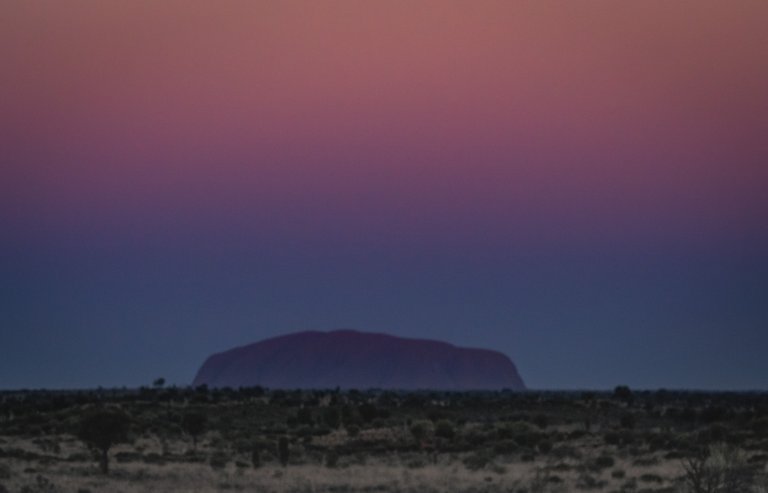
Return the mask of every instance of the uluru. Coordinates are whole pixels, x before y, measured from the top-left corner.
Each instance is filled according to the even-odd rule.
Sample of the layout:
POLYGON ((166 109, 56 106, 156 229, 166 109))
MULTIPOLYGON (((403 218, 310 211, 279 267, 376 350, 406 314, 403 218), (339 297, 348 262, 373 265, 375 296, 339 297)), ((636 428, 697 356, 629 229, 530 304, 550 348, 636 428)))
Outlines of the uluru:
POLYGON ((443 390, 522 390, 526 388, 513 362, 504 354, 494 350, 458 347, 449 343, 433 340, 404 338, 386 334, 346 330, 304 331, 271 338, 211 355, 198 370, 193 382, 194 386, 205 385, 212 387, 234 387, 261 386, 270 388, 309 389, 340 388, 344 389, 443 390))

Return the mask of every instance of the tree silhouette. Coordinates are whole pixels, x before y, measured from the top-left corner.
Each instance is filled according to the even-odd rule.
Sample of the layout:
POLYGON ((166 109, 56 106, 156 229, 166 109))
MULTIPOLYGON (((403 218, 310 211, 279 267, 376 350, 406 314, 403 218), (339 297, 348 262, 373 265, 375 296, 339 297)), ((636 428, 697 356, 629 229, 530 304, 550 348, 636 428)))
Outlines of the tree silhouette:
POLYGON ((624 385, 620 385, 615 387, 613 394, 613 396, 615 399, 623 401, 631 406, 633 399, 633 394, 631 390, 628 386, 624 385))
POLYGON ((283 467, 287 466, 289 458, 289 446, 288 437, 283 436, 278 439, 278 456, 281 463, 283 467))
POLYGON ((97 453, 101 471, 106 475, 109 471, 109 460, 108 453, 110 448, 117 443, 125 443, 129 441, 130 419, 125 413, 116 409, 100 409, 89 413, 81 420, 77 435, 86 445, 97 453))
POLYGON ((193 441, 193 449, 196 449, 198 436, 206 431, 208 422, 206 415, 201 412, 197 412, 193 411, 188 413, 183 416, 181 425, 185 432, 191 436, 193 441))

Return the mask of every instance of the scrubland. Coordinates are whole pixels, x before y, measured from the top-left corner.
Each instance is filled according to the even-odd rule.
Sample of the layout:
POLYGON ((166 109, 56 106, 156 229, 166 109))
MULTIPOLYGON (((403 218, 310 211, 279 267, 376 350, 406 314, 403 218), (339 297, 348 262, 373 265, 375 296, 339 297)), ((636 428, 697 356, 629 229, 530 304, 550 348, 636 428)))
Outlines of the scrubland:
POLYGON ((155 388, 60 392, 24 391, 0 393, 0 492, 128 492, 151 491, 355 492, 501 492, 522 493, 584 491, 627 492, 768 493, 768 395, 757 393, 711 393, 631 390, 621 386, 610 392, 484 392, 292 391, 249 389, 155 388), (104 450, 109 464, 101 463, 104 450))

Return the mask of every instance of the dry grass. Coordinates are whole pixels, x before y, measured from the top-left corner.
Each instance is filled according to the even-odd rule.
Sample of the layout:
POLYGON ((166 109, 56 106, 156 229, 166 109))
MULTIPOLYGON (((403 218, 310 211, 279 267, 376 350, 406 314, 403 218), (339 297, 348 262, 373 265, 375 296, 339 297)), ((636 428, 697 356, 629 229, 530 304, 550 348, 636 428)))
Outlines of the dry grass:
POLYGON ((63 393, 11 392, 0 398, 0 493, 185 491, 322 492, 370 492, 555 493, 575 491, 599 491, 610 493, 702 493, 686 487, 695 483, 683 462, 714 455, 696 455, 716 445, 734 450, 741 465, 725 475, 718 468, 712 477, 735 477, 732 471, 744 471, 746 491, 719 488, 709 493, 768 493, 768 417, 768 395, 640 392, 631 401, 613 394, 575 393, 520 394, 332 392, 292 392, 251 389, 229 390, 185 389, 129 391, 119 390, 63 393), (131 443, 112 447, 110 474, 102 475, 90 451, 72 434, 79 434, 88 411, 119 408, 131 419, 130 436, 122 437, 131 443), (195 450, 185 421, 188 415, 205 415, 207 432, 200 436, 195 450), (287 467, 280 466, 278 458, 289 461, 287 467))
POLYGON ((562 492, 583 490, 608 491, 679 491, 679 478, 682 473, 680 462, 647 455, 637 466, 637 457, 623 457, 613 449, 586 442, 582 444, 583 458, 522 462, 519 458, 499 456, 483 468, 471 471, 461 462, 467 454, 441 454, 436 456, 424 453, 397 454, 393 453, 364 458, 342 456, 338 467, 328 468, 308 455, 295 459, 300 463, 282 467, 272 460, 255 469, 250 466, 248 457, 225 451, 228 461, 224 468, 214 468, 206 461, 216 452, 208 439, 198 451, 198 462, 185 461, 189 445, 182 441, 163 442, 155 438, 144 438, 131 445, 118 446, 111 452, 113 467, 109 476, 100 475, 94 463, 89 460, 88 451, 72 436, 53 437, 60 445, 58 452, 44 451, 30 439, 3 437, 3 447, 39 454, 36 458, 2 458, 4 477, 0 482, 9 491, 38 492, 149 492, 186 491, 190 492, 245 491, 284 493, 295 492, 527 492, 562 492), (121 452, 168 458, 166 463, 148 463, 140 458, 118 463, 114 458, 121 452), (599 470, 587 470, 585 464, 602 453, 616 457, 613 465, 599 470))

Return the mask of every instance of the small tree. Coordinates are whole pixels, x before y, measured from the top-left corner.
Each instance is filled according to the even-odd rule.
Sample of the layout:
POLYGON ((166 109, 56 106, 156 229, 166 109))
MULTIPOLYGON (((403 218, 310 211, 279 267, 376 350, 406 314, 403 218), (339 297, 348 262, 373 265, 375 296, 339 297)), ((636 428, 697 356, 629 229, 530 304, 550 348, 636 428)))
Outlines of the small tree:
POLYGON ((623 401, 628 404, 631 404, 633 400, 633 394, 629 386, 625 385, 620 385, 615 387, 613 394, 613 396, 615 399, 623 401))
POLYGON ((154 379, 153 386, 158 389, 162 388, 165 384, 166 382, 164 378, 160 377, 155 380, 154 379))
POLYGON ((435 426, 435 436, 449 440, 454 438, 455 434, 455 430, 453 424, 448 420, 439 420, 435 426))
POLYGON ((323 414, 323 419, 325 423, 328 427, 332 429, 338 429, 341 423, 341 415, 337 408, 331 407, 326 408, 323 414))
POLYGON ((742 493, 750 490, 754 483, 754 471, 749 465, 743 453, 732 447, 724 445, 717 445, 701 451, 696 455, 687 459, 683 462, 684 480, 687 491, 691 493, 742 493))
POLYGON ((289 443, 287 437, 284 436, 279 438, 278 443, 278 457, 283 467, 287 466, 289 458, 289 443))
POLYGON ((622 415, 620 419, 620 424, 623 429, 632 429, 635 427, 636 421, 634 414, 630 413, 625 413, 627 414, 622 415))
POLYGON ((197 442, 197 438, 206 431, 208 422, 206 415, 201 412, 196 411, 192 411, 183 416, 181 425, 184 431, 192 437, 193 443, 193 449, 196 450, 197 442))
POLYGON ((420 421, 413 423, 410 427, 410 431, 415 440, 416 444, 420 446, 422 445, 424 440, 431 434, 432 430, 432 423, 428 421, 420 421))
POLYGON ((350 425, 345 427, 346 430, 349 437, 354 438, 358 436, 360 431, 359 427, 355 425, 350 425))
POLYGON ((336 450, 331 449, 326 452, 325 457, 325 466, 329 468, 333 468, 337 467, 338 463, 339 455, 336 450))
POLYGON ((251 450, 251 460, 252 466, 255 470, 261 466, 260 447, 259 444, 254 443, 251 450))
POLYGON ((101 409, 89 413, 81 420, 77 435, 87 446, 97 453, 101 471, 107 475, 109 471, 109 460, 108 453, 110 448, 117 443, 125 443, 129 441, 130 419, 125 413, 116 409, 101 409))
POLYGON ((365 423, 369 423, 378 416, 378 409, 373 404, 367 403, 362 403, 358 408, 358 412, 360 416, 365 423))

